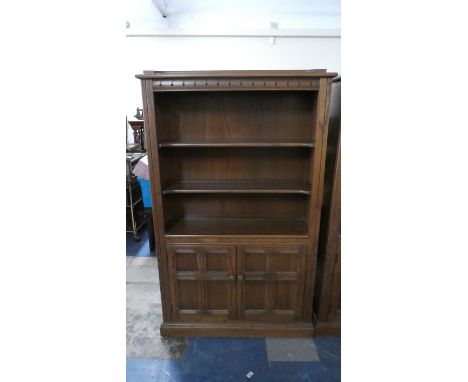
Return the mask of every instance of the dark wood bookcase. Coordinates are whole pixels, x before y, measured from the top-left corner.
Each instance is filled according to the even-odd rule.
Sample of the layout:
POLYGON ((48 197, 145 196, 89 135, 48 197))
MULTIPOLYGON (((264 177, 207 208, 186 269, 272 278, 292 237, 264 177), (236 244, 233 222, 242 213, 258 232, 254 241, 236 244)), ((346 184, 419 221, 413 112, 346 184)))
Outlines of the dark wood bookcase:
POLYGON ((317 261, 317 272, 314 303, 314 321, 317 334, 330 335, 341 335, 341 329, 341 142, 341 77, 333 78, 331 94, 329 124, 329 132, 327 142, 327 154, 324 178, 324 191, 322 212, 317 261))
POLYGON ((148 71, 136 76, 141 80, 153 202, 153 212, 163 311, 162 336, 256 336, 301 337, 313 335, 312 310, 328 124, 328 109, 331 80, 336 74, 321 70, 298 71, 237 71, 169 72, 148 71))

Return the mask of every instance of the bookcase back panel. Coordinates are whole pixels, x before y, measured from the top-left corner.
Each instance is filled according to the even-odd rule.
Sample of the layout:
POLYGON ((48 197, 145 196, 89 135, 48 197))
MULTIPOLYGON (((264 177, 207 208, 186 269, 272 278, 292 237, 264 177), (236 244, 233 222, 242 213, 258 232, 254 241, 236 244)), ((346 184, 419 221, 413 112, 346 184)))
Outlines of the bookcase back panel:
POLYGON ((310 148, 172 148, 160 150, 161 184, 173 180, 273 180, 299 180, 310 181, 310 148))
POLYGON ((167 195, 163 199, 166 233, 176 235, 269 235, 289 234, 294 235, 303 235, 307 233, 307 216, 309 197, 305 195, 257 195, 251 194, 247 195, 241 194, 193 194, 191 195, 167 195))
POLYGON ((305 195, 292 195, 220 194, 192 194, 190 195, 168 195, 163 198, 164 210, 164 215, 167 220, 173 220, 170 218, 227 218, 231 217, 240 218, 292 218, 305 219, 308 209, 307 207, 309 198, 305 195))
POLYGON ((233 142, 266 141, 282 142, 287 141, 312 142, 314 135, 314 122, 313 115, 317 92, 307 91, 264 92, 252 91, 250 92, 195 92, 155 93, 156 126, 158 130, 159 142, 233 142))

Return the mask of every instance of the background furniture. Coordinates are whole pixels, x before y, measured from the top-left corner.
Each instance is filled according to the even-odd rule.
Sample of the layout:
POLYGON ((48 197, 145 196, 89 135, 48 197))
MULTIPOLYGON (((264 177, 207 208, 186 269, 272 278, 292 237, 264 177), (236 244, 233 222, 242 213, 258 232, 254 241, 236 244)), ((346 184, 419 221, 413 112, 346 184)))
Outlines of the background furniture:
POLYGON ((329 131, 327 143, 327 155, 325 173, 325 190, 323 203, 317 267, 316 294, 314 310, 314 318, 317 334, 332 335, 340 335, 341 329, 341 214, 341 154, 340 145, 341 123, 341 78, 339 77, 333 80, 330 113, 329 131))
POLYGON ((145 223, 142 199, 140 186, 132 172, 133 167, 144 154, 138 153, 127 153, 126 156, 126 233, 132 233, 135 241, 140 241, 140 237, 139 232, 143 227, 145 223))
POLYGON ((156 242, 160 256, 159 267, 163 313, 162 335, 177 336, 311 336, 315 331, 311 321, 316 262, 328 125, 328 109, 331 80, 336 74, 320 70, 292 71, 145 72, 135 77, 141 79, 153 205, 156 242))
MULTIPOLYGON (((134 143, 129 145, 127 136, 127 179, 126 183, 127 187, 127 233, 132 233, 135 241, 140 241, 140 236, 139 232, 146 224, 148 232, 149 246, 150 252, 155 251, 155 242, 152 209, 151 202, 147 207, 142 199, 142 193, 136 180, 138 179, 131 173, 134 167, 146 152, 144 141, 144 121, 141 120, 131 121, 126 120, 126 125, 127 123, 132 127, 134 138, 134 143)), ((137 108, 137 114, 135 117, 139 116, 141 109, 137 108)))
POLYGON ((134 143, 141 151, 146 151, 146 149, 144 139, 144 121, 138 120, 132 120, 128 121, 128 123, 131 127, 133 131, 134 143))

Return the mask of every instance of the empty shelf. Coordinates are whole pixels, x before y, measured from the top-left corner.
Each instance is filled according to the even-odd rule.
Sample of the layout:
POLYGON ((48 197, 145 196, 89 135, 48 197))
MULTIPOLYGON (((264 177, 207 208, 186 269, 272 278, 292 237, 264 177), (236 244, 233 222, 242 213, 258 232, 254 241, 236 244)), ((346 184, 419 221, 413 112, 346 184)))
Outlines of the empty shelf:
POLYGON ((166 142, 158 144, 160 148, 192 147, 304 147, 309 148, 314 147, 314 143, 296 142, 202 142, 198 143, 194 142, 190 143, 182 142, 166 142))
POLYGON ((306 181, 263 180, 249 181, 238 180, 238 181, 229 180, 223 181, 211 180, 209 181, 176 181, 167 183, 163 188, 163 194, 199 193, 258 193, 281 194, 310 194, 310 183, 306 181))
POLYGON ((307 224, 305 220, 301 219, 288 219, 228 218, 224 219, 220 218, 218 219, 180 219, 171 224, 166 227, 166 236, 190 236, 213 235, 217 236, 222 235, 256 235, 307 236, 307 224))

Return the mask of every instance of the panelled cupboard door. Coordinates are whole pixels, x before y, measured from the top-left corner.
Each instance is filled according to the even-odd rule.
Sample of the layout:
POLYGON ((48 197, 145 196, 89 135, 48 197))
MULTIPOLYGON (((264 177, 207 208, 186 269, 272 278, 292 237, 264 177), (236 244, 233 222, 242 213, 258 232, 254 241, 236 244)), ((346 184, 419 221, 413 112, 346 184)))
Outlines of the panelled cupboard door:
POLYGON ((235 280, 236 256, 235 246, 228 246, 168 245, 167 250, 169 262, 169 271, 173 319, 183 321, 223 321, 236 318, 236 284, 235 280))
POLYGON ((269 322, 284 322, 301 321, 303 303, 304 281, 307 247, 303 246, 284 246, 266 247, 254 245, 250 246, 237 246, 237 315, 239 320, 269 322))

